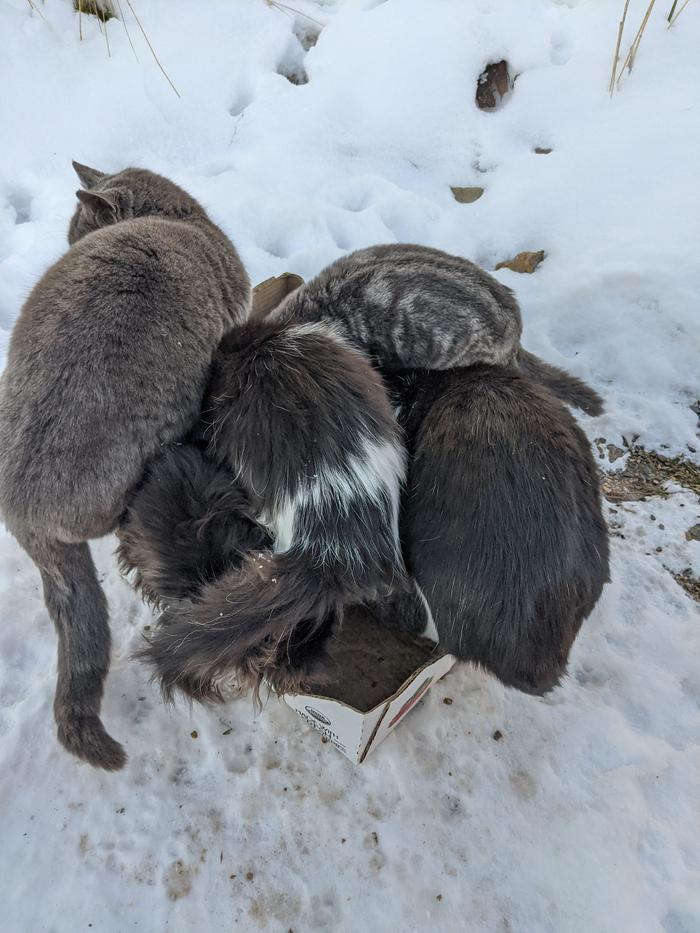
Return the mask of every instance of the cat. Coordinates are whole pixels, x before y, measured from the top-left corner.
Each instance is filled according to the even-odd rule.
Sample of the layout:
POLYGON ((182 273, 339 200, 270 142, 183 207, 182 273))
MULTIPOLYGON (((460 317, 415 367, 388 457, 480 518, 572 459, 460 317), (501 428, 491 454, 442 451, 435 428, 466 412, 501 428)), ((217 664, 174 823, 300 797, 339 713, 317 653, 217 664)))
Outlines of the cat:
POLYGON ((590 614, 609 578, 608 532, 602 515, 597 471, 587 439, 571 415, 551 391, 510 368, 481 366, 449 371, 418 371, 394 375, 392 388, 401 404, 400 422, 405 431, 409 462, 406 492, 402 500, 401 535, 407 568, 418 588, 395 593, 389 602, 379 602, 372 608, 379 621, 407 619, 407 627, 418 634, 421 623, 446 652, 485 668, 507 685, 530 694, 544 694, 559 683, 566 669, 569 651, 584 619, 590 614))
POLYGON ((116 771, 127 761, 123 748, 106 731, 98 715, 111 652, 107 604, 86 542, 114 530, 147 464, 164 446, 186 434, 198 418, 213 355, 226 330, 247 318, 251 302, 251 284, 232 244, 193 198, 167 178, 134 167, 110 175, 73 162, 82 186, 68 232, 69 251, 43 275, 26 301, 13 330, 0 390, 0 515, 41 572, 45 602, 59 635, 58 674, 54 710, 59 740, 67 750, 95 766, 116 771))
POLYGON ((334 262, 313 279, 290 294, 270 315, 269 320, 292 322, 333 322, 356 348, 363 350, 383 372, 417 368, 442 370, 479 364, 513 366, 534 380, 548 386, 559 398, 593 416, 602 413, 602 401, 596 392, 580 380, 534 356, 520 346, 522 326, 519 306, 511 290, 468 260, 431 248, 408 244, 379 245, 351 253, 334 262))
MULTIPOLYGON (((137 492, 132 496, 118 529, 118 559, 123 574, 132 574, 132 583, 148 603, 162 610, 172 607, 158 622, 158 639, 163 643, 175 634, 167 623, 177 616, 177 608, 198 597, 203 587, 225 574, 239 571, 247 554, 259 555, 273 546, 272 537, 256 520, 250 499, 228 469, 208 459, 199 444, 185 443, 165 450, 149 467, 137 492)), ((311 632, 301 624, 280 641, 264 665, 266 679, 279 692, 296 691, 327 682, 331 666, 324 647, 337 616, 330 615, 319 628, 311 632)), ((259 693, 261 682, 259 657, 269 654, 269 647, 252 643, 225 677, 215 678, 207 684, 207 697, 203 696, 201 678, 179 674, 177 682, 162 677, 160 681, 165 698, 170 701, 176 688, 193 698, 224 698, 233 683, 238 688, 249 686, 259 693)), ((139 657, 153 661, 149 648, 139 653, 139 657)))
MULTIPOLYGON (((406 467, 403 442, 381 377, 332 325, 321 323, 292 324, 255 322, 230 330, 216 355, 199 430, 195 434, 206 446, 206 458, 231 472, 241 488, 251 516, 268 532, 272 548, 257 548, 217 578, 203 583, 195 597, 166 607, 142 656, 151 663, 167 697, 177 689, 198 700, 219 699, 221 680, 233 676, 258 694, 263 679, 290 690, 304 674, 305 644, 321 645, 343 605, 372 599, 406 583, 398 536, 399 495, 406 467)), ((139 551, 140 528, 149 520, 142 506, 128 524, 137 534, 122 552, 122 566, 139 569, 150 550, 155 565, 163 558, 163 532, 157 527, 148 547, 139 551)), ((163 514, 183 481, 172 471, 148 501, 148 508, 163 514)), ((204 553, 184 521, 192 568, 206 564, 204 553)), ((195 464, 182 462, 172 470, 192 473, 195 464)), ((220 500, 214 511, 226 511, 220 500)), ((233 513, 236 522, 245 509, 233 513)))

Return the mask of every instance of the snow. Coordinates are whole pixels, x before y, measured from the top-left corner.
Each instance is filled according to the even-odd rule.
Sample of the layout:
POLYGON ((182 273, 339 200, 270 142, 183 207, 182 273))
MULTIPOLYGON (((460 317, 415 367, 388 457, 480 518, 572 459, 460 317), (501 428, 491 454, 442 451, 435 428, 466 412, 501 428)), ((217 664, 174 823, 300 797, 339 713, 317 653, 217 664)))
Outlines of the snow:
MULTIPOLYGON (((699 8, 691 2, 671 31, 665 24, 668 3, 655 6, 632 73, 610 99, 606 90, 621 3, 534 0, 293 2, 325 27, 307 52, 297 38, 320 26, 258 0, 139 1, 133 5, 181 98, 177 98, 150 55, 126 3, 122 3, 139 61, 118 21, 108 23, 111 58, 93 17, 83 16, 83 41, 69 0, 34 0, 45 20, 24 0, 7 0, 0 9, 0 355, 3 359, 10 329, 32 284, 63 251, 76 185, 71 158, 111 171, 133 163, 167 174, 198 197, 236 243, 254 282, 289 269, 308 277, 346 251, 379 242, 414 241, 460 253, 489 268, 520 251, 545 249, 547 258, 533 276, 498 271, 522 302, 527 348, 591 381, 607 398, 607 414, 583 424, 589 435, 623 446, 623 438, 697 461, 698 364, 700 359, 699 8), (520 77, 497 113, 479 113, 472 103, 477 77, 486 63, 505 57, 520 77), (486 194, 474 204, 456 204, 450 185, 482 185, 486 194), (309 83, 294 85, 284 75, 305 73, 309 83)), ((55 739, 51 712, 56 646, 36 570, 8 534, 0 532, 0 805, 2 816, 3 929, 10 931, 243 930, 438 931, 695 933, 700 927, 700 651, 698 607, 671 576, 689 566, 700 575, 700 543, 686 541, 685 531, 698 521, 698 497, 673 486, 670 497, 615 506, 612 581, 574 648, 567 683, 547 699, 523 697, 472 669, 455 668, 362 767, 353 766, 273 699, 258 717, 247 699, 213 710, 164 707, 144 668, 130 659, 152 617, 116 572, 111 538, 93 545, 112 611, 113 659, 103 709, 105 724, 131 755, 127 769, 113 776, 94 771, 63 754, 55 739)), ((631 0, 624 52, 648 4, 631 0)))

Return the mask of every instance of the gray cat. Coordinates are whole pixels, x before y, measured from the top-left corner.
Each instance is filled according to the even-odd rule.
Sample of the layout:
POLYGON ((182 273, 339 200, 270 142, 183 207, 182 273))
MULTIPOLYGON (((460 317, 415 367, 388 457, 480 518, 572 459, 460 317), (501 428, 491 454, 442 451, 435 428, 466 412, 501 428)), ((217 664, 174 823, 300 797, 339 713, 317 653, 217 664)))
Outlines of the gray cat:
POLYGON ((373 246, 342 257, 285 299, 272 313, 268 319, 289 322, 333 322, 341 326, 345 335, 357 348, 365 351, 384 372, 415 368, 442 370, 481 364, 512 366, 524 375, 547 386, 560 399, 594 416, 602 412, 602 401, 595 391, 578 379, 534 356, 520 346, 522 323, 519 307, 511 290, 468 260, 426 247, 408 244, 373 246))
POLYGON ((83 187, 67 236, 72 248, 41 278, 22 309, 11 338, 7 366, 0 384, 0 515, 41 571, 46 605, 59 633, 58 678, 54 707, 59 739, 70 752, 107 771, 121 768, 127 759, 121 746, 107 734, 98 716, 109 661, 110 641, 107 606, 86 541, 113 532, 149 460, 166 445, 183 437, 197 420, 214 350, 228 328, 248 317, 251 293, 249 280, 232 244, 194 199, 175 184, 151 172, 130 168, 112 176, 73 162, 83 187))

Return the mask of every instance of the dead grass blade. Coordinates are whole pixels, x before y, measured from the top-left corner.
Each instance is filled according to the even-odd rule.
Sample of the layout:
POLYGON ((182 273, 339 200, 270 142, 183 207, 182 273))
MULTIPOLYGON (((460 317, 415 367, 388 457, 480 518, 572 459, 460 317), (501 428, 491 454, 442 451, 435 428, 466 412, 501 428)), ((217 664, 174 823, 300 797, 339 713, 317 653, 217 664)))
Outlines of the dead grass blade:
POLYGON ((117 7, 119 12, 119 17, 121 21, 135 59, 137 63, 140 63, 128 29, 121 4, 120 0, 116 0, 117 7))
POLYGON ((669 14, 668 21, 668 28, 672 27, 675 23, 685 8, 688 4, 689 0, 685 0, 679 9, 677 13, 673 17, 673 12, 677 4, 677 0, 675 0, 672 8, 669 14))
POLYGON ((625 0, 625 2, 622 17, 619 24, 616 44, 614 54, 609 85, 609 94, 612 97, 614 91, 616 75, 622 36, 625 22, 630 0, 625 0))
POLYGON ((159 60, 151 43, 142 25, 130 0, 126 0, 126 1, 147 44, 157 65, 177 96, 180 98, 180 94, 159 60))
POLYGON ((651 0, 641 24, 621 69, 617 81, 618 88, 626 67, 630 73, 631 72, 642 37, 652 11, 655 4, 656 0, 651 0))
POLYGON ((278 9, 282 12, 288 11, 294 13, 307 19, 319 26, 323 28, 324 24, 306 13, 302 11, 283 3, 278 2, 278 0, 267 0, 268 5, 272 6, 278 9))
POLYGON ((34 2, 34 0, 28 0, 28 3, 31 9, 37 13, 42 20, 46 23, 47 21, 40 9, 34 2))

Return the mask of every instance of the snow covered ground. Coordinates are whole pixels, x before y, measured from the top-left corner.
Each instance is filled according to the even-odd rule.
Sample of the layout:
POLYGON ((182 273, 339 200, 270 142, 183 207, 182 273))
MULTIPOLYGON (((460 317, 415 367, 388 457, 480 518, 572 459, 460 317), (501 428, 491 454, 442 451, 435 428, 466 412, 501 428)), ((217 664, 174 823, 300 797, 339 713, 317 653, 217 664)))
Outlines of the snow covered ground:
MULTIPOLYGON (((94 17, 82 16, 83 42, 70 0, 33 0, 44 19, 24 0, 2 0, 0 21, 0 365, 13 321, 32 284, 62 251, 76 186, 71 158, 111 171, 133 163, 165 173, 197 196, 237 244, 254 282, 288 269, 308 277, 347 250, 379 242, 414 241, 460 253, 489 268, 522 250, 546 250, 546 260, 533 276, 497 272, 520 296, 527 348, 591 381, 607 398, 607 415, 584 423, 588 434, 619 446, 636 435, 646 447, 698 461, 697 417, 690 407, 700 396, 700 57, 700 5, 691 2, 673 29, 665 29, 670 0, 656 4, 633 71, 611 100, 606 90, 621 1, 485 0, 399 0, 292 4, 323 24, 316 46, 305 49, 319 24, 256 0, 138 0, 133 4, 181 98, 177 98, 152 59, 126 2, 122 2, 138 61, 118 20, 108 23, 111 58, 94 17), (506 57, 519 78, 500 110, 485 114, 474 107, 475 82, 485 63, 506 57), (486 194, 474 204, 456 204, 449 186, 483 186, 486 194)), ((51 710, 56 649, 36 570, 10 537, 0 531, 0 774, 2 929, 8 933, 161 930, 497 931, 501 933, 696 933, 700 928, 700 629, 698 607, 670 575, 688 567, 700 575, 700 544, 684 537, 698 519, 698 497, 676 486, 668 498, 616 505, 612 581, 576 643, 567 683, 546 700, 520 696, 472 669, 454 669, 362 768, 349 763, 274 699, 258 717, 245 699, 213 711, 164 708, 144 669, 129 659, 151 617, 115 570, 112 539, 93 547, 113 611, 114 652, 103 710, 108 729, 128 747, 129 765, 115 776, 94 771, 63 754, 55 739, 51 710)), ((624 52, 648 4, 632 0, 624 52)))

